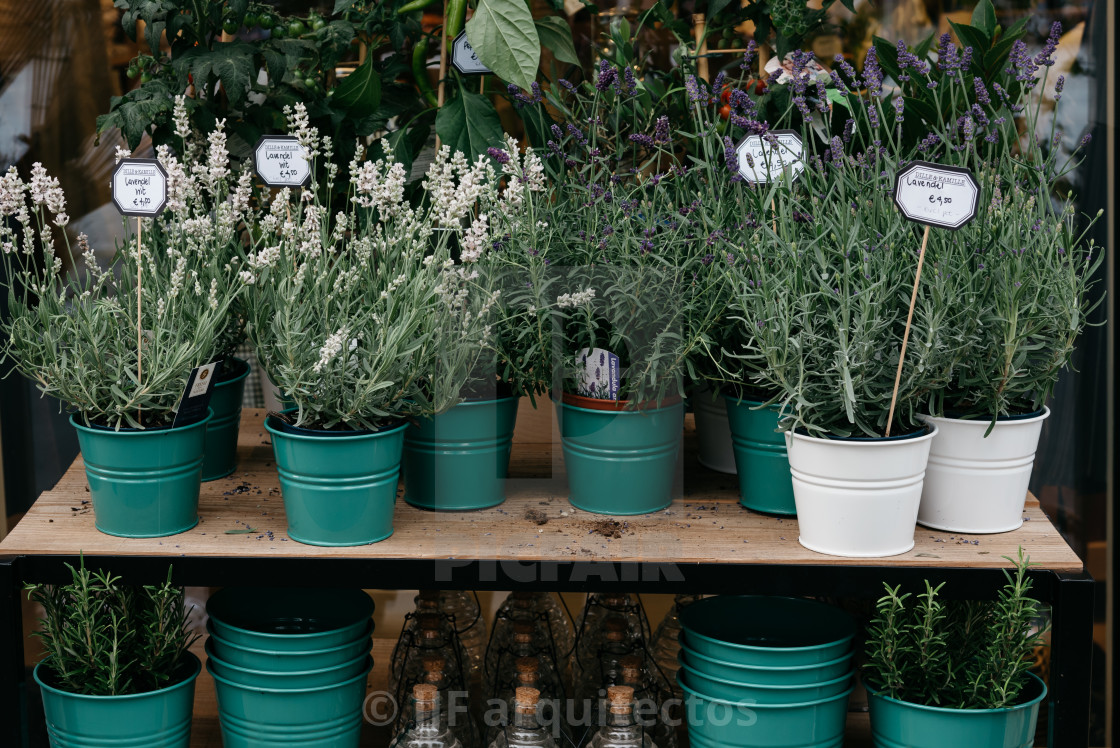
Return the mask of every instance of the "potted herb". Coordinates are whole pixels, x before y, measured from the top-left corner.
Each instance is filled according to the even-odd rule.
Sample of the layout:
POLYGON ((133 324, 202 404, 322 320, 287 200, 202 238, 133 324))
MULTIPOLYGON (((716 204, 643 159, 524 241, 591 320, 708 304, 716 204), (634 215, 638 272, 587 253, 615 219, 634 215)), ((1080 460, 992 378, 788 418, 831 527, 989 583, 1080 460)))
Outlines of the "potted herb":
MULTIPOLYGON (((453 231, 437 230, 472 205, 475 197, 465 179, 458 182, 460 202, 439 204, 427 199, 414 209, 404 198, 406 172, 383 140, 383 159, 351 162, 347 204, 337 212, 311 198, 292 201, 289 191, 281 189, 260 221, 263 245, 248 257, 244 276, 255 292, 247 297, 248 330, 263 368, 296 405, 283 413, 271 413, 264 424, 272 436, 291 539, 315 545, 355 545, 376 542, 390 535, 405 432, 410 418, 440 413, 454 405, 487 345, 489 313, 497 298, 480 292, 469 267, 455 265, 450 255, 453 231)), ((315 152, 321 143, 298 105, 293 118, 293 131, 315 152)), ((429 172, 429 185, 453 158, 443 151, 429 172)), ((485 180, 485 163, 471 177, 485 180)))
POLYGON ((47 657, 35 667, 33 675, 41 693, 51 745, 60 748, 90 748, 107 745, 157 745, 172 748, 189 748, 195 684, 201 661, 187 650, 198 637, 190 632, 190 610, 184 604, 184 588, 172 585, 170 571, 164 584, 131 588, 107 572, 90 572, 82 563, 78 569, 70 567, 72 579, 67 585, 28 585, 31 600, 42 606, 41 630, 35 633, 43 642, 47 657))
POLYGON ((209 417, 190 423, 176 423, 176 412, 193 369, 210 362, 236 296, 236 270, 232 265, 197 263, 185 252, 170 253, 159 222, 145 218, 142 249, 134 236, 119 248, 109 269, 102 269, 83 234, 73 252, 66 232, 65 198, 57 183, 36 163, 26 184, 13 169, 0 179, 0 240, 10 288, 4 357, 41 389, 74 411, 70 419, 78 434, 98 530, 109 534, 130 537, 158 537, 182 532, 196 525, 205 435, 209 417), (83 264, 62 275, 63 251, 83 264), (65 249, 56 246, 56 232, 62 235, 65 249))
MULTIPOLYGON (((922 158, 971 166, 982 188, 977 219, 954 235, 952 248, 963 256, 956 263, 954 297, 966 301, 973 314, 954 317, 955 336, 965 342, 944 386, 930 399, 929 422, 937 424, 938 436, 933 440, 918 519, 923 525, 954 532, 979 533, 1007 532, 1019 527, 1040 434, 1049 410, 1045 404, 1073 354, 1078 337, 1103 295, 1090 293, 1104 254, 1084 237, 1096 218, 1084 220, 1074 214, 1072 195, 1059 195, 1064 178, 1081 163, 1080 147, 1068 156, 1061 155, 1059 131, 1037 131, 1049 71, 1060 35, 1060 24, 1055 23, 1044 49, 1032 57, 1021 39, 1023 24, 1001 32, 984 19, 991 3, 981 3, 963 36, 981 49, 958 49, 946 33, 939 42, 937 63, 922 61, 902 47, 887 61, 910 99, 929 98, 941 117, 921 120, 929 132, 922 144, 922 158), (991 56, 1001 50, 1008 58, 992 72, 991 56)), ((1065 82, 1060 79, 1053 85, 1055 111, 1065 82)))
POLYGON ((1020 548, 1018 560, 1006 557, 1016 568, 1005 572, 1007 580, 996 601, 943 601, 939 595, 945 583, 933 587, 926 581, 926 592, 914 597, 888 585, 869 628, 864 679, 868 690, 871 726, 876 745, 905 745, 921 748, 947 745, 992 746, 1033 746, 1039 707, 1047 692, 1045 684, 1030 671, 1032 653, 1042 640, 1035 622, 1040 604, 1030 596, 1032 581, 1028 575, 1029 562, 1020 548))

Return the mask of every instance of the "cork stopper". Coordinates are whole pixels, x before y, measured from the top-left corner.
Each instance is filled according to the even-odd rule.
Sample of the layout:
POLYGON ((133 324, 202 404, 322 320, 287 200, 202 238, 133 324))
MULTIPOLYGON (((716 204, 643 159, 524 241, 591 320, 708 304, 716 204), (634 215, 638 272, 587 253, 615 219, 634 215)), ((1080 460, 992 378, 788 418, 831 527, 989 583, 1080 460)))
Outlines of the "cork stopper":
POLYGON ((512 607, 524 610, 532 607, 532 598, 530 594, 522 591, 523 592, 514 592, 509 595, 512 607))
POLYGON ((515 622, 512 628, 514 635, 514 641, 517 643, 530 643, 536 630, 534 625, 530 622, 515 622))
POLYGON ((608 701, 611 714, 627 714, 631 711, 634 691, 632 687, 626 686, 610 686, 607 690, 608 701))
POLYGON ((606 630, 606 640, 614 642, 625 640, 628 627, 626 621, 622 618, 617 616, 613 616, 605 620, 604 627, 606 630))
POLYGON ((520 657, 515 660, 515 668, 518 673, 535 673, 539 671, 539 662, 537 658, 533 657, 520 657))
POLYGON ((416 684, 413 689, 413 696, 418 710, 429 710, 434 709, 436 700, 438 695, 438 690, 436 686, 431 684, 416 684))
POLYGON ((425 673, 425 681, 428 683, 437 684, 442 681, 445 667, 445 660, 441 655, 422 658, 422 666, 425 673))
POLYGON ((615 608, 621 608, 626 606, 626 596, 623 594, 607 594, 602 597, 601 601, 604 606, 615 608))
POLYGON ((434 639, 440 637, 440 618, 437 614, 423 613, 417 616, 417 620, 421 638, 424 639, 434 639))
POLYGON ((627 655, 619 659, 619 664, 621 672, 621 677, 624 682, 635 683, 639 680, 642 662, 640 657, 636 655, 627 655))
POLYGON ((536 710, 540 695, 539 691, 535 688, 523 687, 518 687, 515 691, 514 701, 515 703, 515 711, 520 714, 534 714, 536 710))

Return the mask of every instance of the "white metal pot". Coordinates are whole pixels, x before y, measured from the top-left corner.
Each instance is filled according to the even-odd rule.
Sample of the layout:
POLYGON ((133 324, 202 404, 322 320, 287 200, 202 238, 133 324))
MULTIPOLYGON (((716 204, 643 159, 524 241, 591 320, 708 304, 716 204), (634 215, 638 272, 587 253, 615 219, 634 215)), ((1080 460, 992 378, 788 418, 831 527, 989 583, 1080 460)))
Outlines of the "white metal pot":
POLYGON ((787 431, 786 437, 801 544, 812 551, 834 556, 876 558, 902 554, 913 548, 915 526, 930 446, 937 433, 937 424, 931 424, 928 432, 918 436, 863 440, 818 438, 787 431))
POLYGON ((712 470, 729 474, 737 474, 736 464, 724 397, 714 397, 710 389, 704 388, 697 391, 692 399, 698 443, 698 461, 704 466, 712 470))
POLYGON ((1022 514, 1043 422, 1051 412, 1045 406, 1039 416, 997 421, 990 434, 984 436, 990 424, 990 420, 967 420, 939 417, 926 417, 925 421, 936 424, 939 433, 932 443, 918 518, 920 524, 936 529, 971 534, 1001 533, 1018 529, 1023 523, 1022 514))

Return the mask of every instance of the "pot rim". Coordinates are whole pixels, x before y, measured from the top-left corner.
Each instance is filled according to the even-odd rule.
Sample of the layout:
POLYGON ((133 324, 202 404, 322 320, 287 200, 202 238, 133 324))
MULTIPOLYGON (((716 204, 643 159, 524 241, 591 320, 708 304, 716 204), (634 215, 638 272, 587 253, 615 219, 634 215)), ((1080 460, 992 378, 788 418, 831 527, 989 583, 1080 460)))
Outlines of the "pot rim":
POLYGON ((739 701, 735 701, 706 695, 683 683, 678 672, 677 683, 689 695, 711 702, 723 704, 735 707, 748 707, 752 709, 771 710, 779 710, 821 706, 842 699, 846 701, 854 689, 854 685, 839 694, 811 701, 785 704, 758 704, 752 699, 746 699, 739 701))
MULTIPOLYGON (((406 420, 395 426, 375 431, 364 431, 348 435, 329 433, 325 435, 313 434, 314 430, 294 427, 310 433, 294 433, 279 429, 271 425, 272 416, 266 416, 263 423, 267 431, 275 437, 300 441, 318 442, 328 440, 332 442, 349 443, 357 441, 391 435, 404 430, 411 424, 406 420)), ((293 409, 287 409, 282 412, 287 412, 293 409)))
POLYGON ((939 430, 936 423, 928 423, 926 433, 893 437, 861 438, 840 438, 816 437, 794 431, 785 432, 790 439, 811 443, 833 445, 839 447, 862 448, 889 448, 908 447, 921 442, 932 440, 937 434, 939 430))
POLYGON ((553 395, 553 402, 559 405, 579 411, 598 413, 604 412, 617 413, 646 414, 659 412, 673 409, 683 404, 683 399, 678 395, 667 397, 660 402, 664 404, 654 407, 642 407, 648 403, 652 405, 652 401, 647 401, 632 409, 627 407, 631 401, 627 400, 601 400, 564 392, 560 401, 557 401, 553 395), (600 407, 587 407, 571 401, 584 402, 590 404, 603 403, 600 407))
MULTIPOLYGON (((1047 405, 1035 414, 1027 414, 1023 416, 1002 416, 997 419, 997 425, 1031 425, 1047 419, 1052 412, 1047 405)), ((957 418, 945 416, 936 416, 925 414, 917 416, 924 421, 936 423, 943 422, 947 423, 981 427, 987 429, 991 422, 990 418, 957 418)))
POLYGON ((215 681, 234 688, 242 690, 268 694, 295 694, 318 693, 348 687, 355 683, 366 679, 373 665, 372 656, 366 654, 366 667, 357 675, 344 681, 326 685, 307 688, 289 689, 250 686, 232 681, 214 673, 208 662, 206 666, 207 672, 215 681))
POLYGON ((96 426, 87 426, 76 421, 77 413, 71 414, 69 420, 72 426, 79 430, 98 435, 109 434, 122 437, 135 437, 154 434, 175 433, 181 433, 190 429, 204 426, 212 419, 214 412, 212 408, 208 407, 206 417, 195 422, 184 426, 163 426, 154 428, 140 429, 125 427, 118 429, 96 426))
POLYGON ((212 650, 212 642, 208 640, 204 646, 208 661, 212 659, 230 670, 255 676, 275 677, 280 680, 289 676, 300 677, 330 673, 332 671, 341 670, 351 667, 369 655, 369 651, 344 662, 329 667, 295 671, 278 671, 249 668, 234 664, 214 654, 212 650))
MULTIPOLYGON (((839 624, 847 630, 847 634, 822 643, 793 646, 767 646, 722 640, 696 631, 688 627, 684 619, 686 611, 693 610, 696 603, 682 611, 682 631, 686 637, 686 643, 695 637, 735 651, 758 653, 794 654, 824 649, 842 644, 847 645, 853 641, 858 631, 855 621, 847 613, 836 607, 813 600, 785 595, 770 596, 766 595, 741 595, 734 596, 754 599, 765 598, 767 602, 784 601, 788 604, 792 600, 797 605, 808 604, 812 606, 821 606, 837 613, 839 624)), ((844 651, 850 656, 851 652, 847 647, 844 651)), ((709 599, 718 599, 722 596, 717 596, 709 599)), ((688 651, 696 651, 691 646, 688 651)))
POLYGON ((207 620, 205 627, 207 635, 212 639, 218 639, 225 646, 255 655, 276 656, 304 656, 328 654, 352 647, 357 642, 371 637, 374 632, 375 624, 372 617, 363 635, 351 641, 331 648, 314 650, 277 650, 261 649, 242 645, 225 639, 221 634, 215 633, 211 621, 207 620))
POLYGON ((829 680, 805 684, 767 684, 745 683, 734 681, 719 677, 700 671, 684 662, 680 652, 678 652, 677 661, 681 668, 702 678, 730 686, 780 692, 789 691, 805 690, 830 686, 852 678, 856 673, 856 668, 852 668, 843 675, 829 680))
POLYGON ((910 709, 948 715, 978 715, 1007 713, 1029 709, 1046 698, 1048 694, 1048 689, 1046 683, 1034 673, 1027 671, 1027 675, 1041 686, 1041 692, 1035 697, 1025 702, 1007 707, 983 709, 955 708, 924 705, 892 698, 883 695, 874 689, 868 682, 866 674, 862 675, 860 679, 868 693, 871 697, 903 706, 910 709))
MULTIPOLYGON (((290 633, 279 633, 275 631, 259 631, 243 625, 244 621, 235 622, 224 620, 221 615, 221 604, 224 598, 221 594, 227 588, 223 588, 210 596, 205 606, 205 611, 209 619, 208 626, 212 620, 218 620, 221 626, 247 636, 259 638, 263 641, 316 642, 337 634, 341 631, 362 624, 368 625, 368 621, 374 614, 376 606, 373 600, 362 591, 360 595, 355 592, 354 599, 360 607, 369 611, 343 626, 308 632, 290 633), (212 612, 212 601, 217 597, 219 605, 217 613, 212 612)), ((277 588, 269 587, 248 588, 255 593, 267 595, 277 588)), ((220 639, 226 638, 219 634, 220 639)))
POLYGON ((181 680, 173 684, 154 690, 132 694, 114 695, 98 695, 73 693, 50 685, 44 682, 40 675, 40 670, 44 665, 49 669, 49 657, 39 662, 33 670, 33 678, 40 688, 67 698, 87 700, 92 702, 110 700, 119 701, 136 700, 151 697, 168 693, 176 689, 187 687, 194 682, 201 671, 202 664, 200 660, 193 652, 187 651, 185 655, 185 660, 193 665, 189 674, 181 680))
POLYGON ((230 356, 228 360, 232 360, 237 361, 245 365, 244 371, 240 374, 230 379, 228 379, 215 383, 214 387, 231 385, 245 379, 252 372, 252 367, 248 360, 235 356, 230 356))
POLYGON ((687 632, 682 630, 681 635, 686 636, 686 640, 682 643, 682 649, 686 650, 688 657, 695 658, 730 668, 752 671, 773 672, 805 671, 832 666, 842 661, 850 661, 854 658, 851 652, 829 661, 807 665, 785 666, 740 664, 715 658, 696 651, 687 645, 687 632))

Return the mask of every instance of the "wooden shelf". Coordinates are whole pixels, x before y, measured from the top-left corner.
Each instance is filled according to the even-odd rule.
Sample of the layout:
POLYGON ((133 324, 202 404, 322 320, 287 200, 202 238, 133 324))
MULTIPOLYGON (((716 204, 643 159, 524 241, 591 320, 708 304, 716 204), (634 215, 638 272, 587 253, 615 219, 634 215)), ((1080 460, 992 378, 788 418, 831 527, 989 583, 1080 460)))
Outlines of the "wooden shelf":
POLYGON ((888 559, 840 559, 811 552, 798 544, 797 520, 760 514, 738 505, 736 478, 702 468, 694 457, 690 416, 683 465, 683 494, 667 510, 638 517, 604 517, 575 509, 567 502, 559 447, 545 441, 515 443, 507 501, 497 508, 473 512, 442 513, 420 510, 398 500, 392 537, 376 544, 346 548, 321 548, 301 544, 287 538, 285 516, 268 433, 262 428, 263 410, 243 412, 238 471, 229 478, 202 484, 199 525, 186 533, 158 539, 122 539, 97 532, 80 456, 52 490, 44 493, 0 545, 0 554, 29 555, 75 554, 123 556, 266 557, 392 559, 485 559, 517 561, 595 560, 648 562, 816 565, 833 563, 852 566, 1003 568, 1021 545, 1040 568, 1061 572, 1079 572, 1084 566, 1030 496, 1021 529, 1007 534, 970 536, 918 528, 914 550, 888 559))

